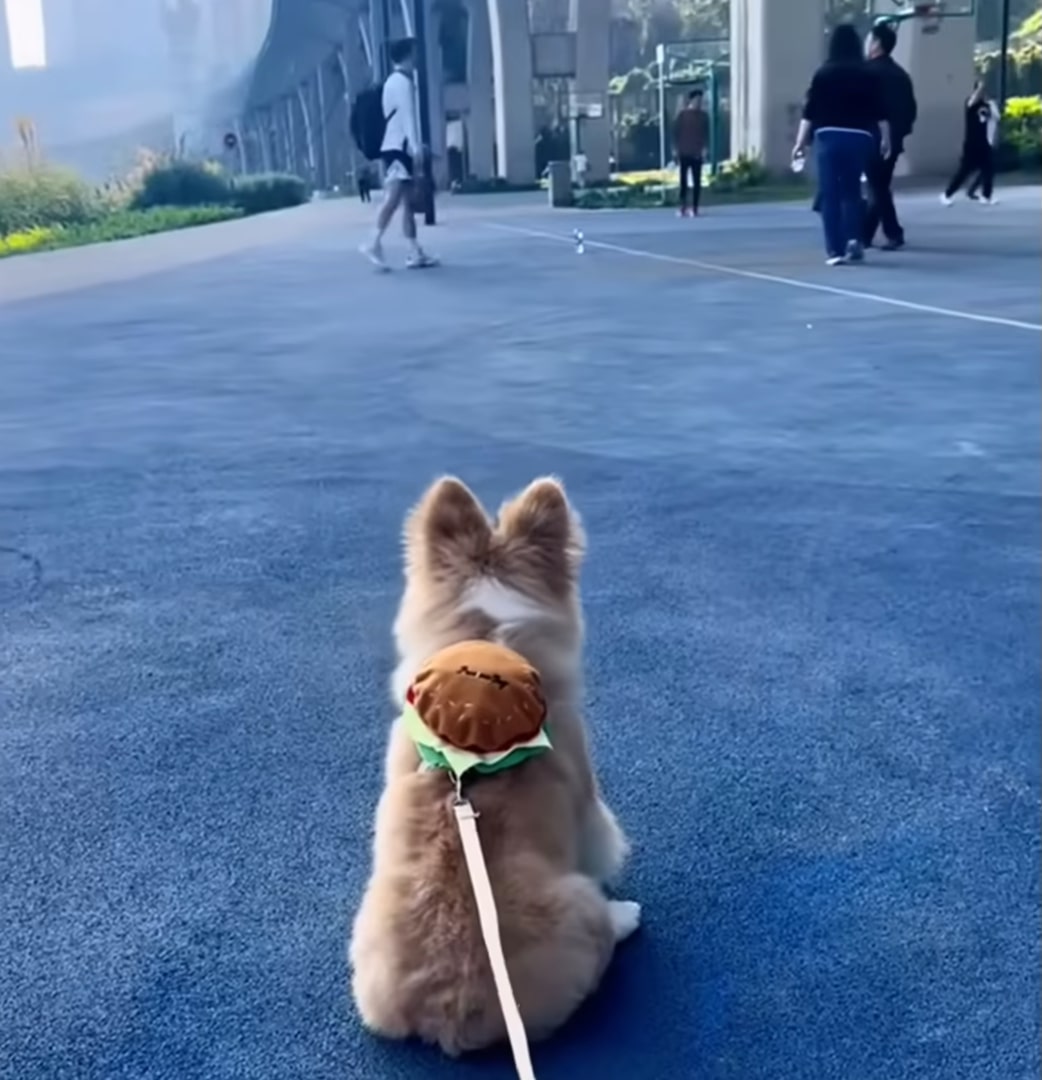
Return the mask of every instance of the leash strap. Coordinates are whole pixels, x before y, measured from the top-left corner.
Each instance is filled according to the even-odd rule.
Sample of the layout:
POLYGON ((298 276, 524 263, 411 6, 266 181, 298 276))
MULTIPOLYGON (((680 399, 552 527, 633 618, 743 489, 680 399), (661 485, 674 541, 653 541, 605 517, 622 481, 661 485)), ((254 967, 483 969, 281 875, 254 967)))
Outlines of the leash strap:
POLYGON ((496 905, 481 846, 477 825, 478 814, 468 800, 458 798, 454 809, 468 871, 478 910, 480 924, 496 987, 519 1080, 536 1080, 524 1026, 514 995, 503 951, 496 905))

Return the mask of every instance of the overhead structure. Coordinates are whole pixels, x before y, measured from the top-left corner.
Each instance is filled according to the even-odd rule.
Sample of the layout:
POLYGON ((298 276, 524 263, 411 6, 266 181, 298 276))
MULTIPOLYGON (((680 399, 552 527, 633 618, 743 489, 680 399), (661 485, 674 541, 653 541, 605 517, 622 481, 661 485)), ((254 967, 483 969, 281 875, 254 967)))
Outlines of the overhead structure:
MULTIPOLYGON (((540 76, 529 20, 528 0, 464 0, 468 16, 467 85, 446 91, 440 42, 441 5, 435 0, 273 0, 271 25, 236 109, 231 89, 224 96, 224 115, 211 124, 237 136, 243 167, 293 170, 323 189, 351 183, 360 164, 347 128, 351 100, 382 74, 386 42, 415 33, 414 3, 425 3, 427 91, 431 120, 429 143, 440 179, 445 179, 447 112, 450 102, 465 107, 469 162, 475 175, 499 177, 514 185, 535 181, 535 128, 532 81, 540 76)), ((583 110, 580 137, 592 180, 608 176, 610 139, 608 108, 610 6, 601 0, 569 0, 570 33, 565 35, 570 68, 553 74, 573 79, 573 100, 602 103, 583 110)))
MULTIPOLYGON (((528 0, 462 0, 467 20, 465 82, 446 86, 441 41, 442 0, 273 0, 270 27, 251 70, 209 103, 208 121, 233 168, 288 170, 305 176, 316 188, 350 187, 361 163, 349 133, 350 106, 357 93, 383 76, 387 42, 415 33, 415 4, 424 3, 429 139, 438 180, 446 181, 448 168, 447 131, 452 117, 456 150, 463 130, 469 175, 525 184, 535 180, 535 126, 532 83, 541 78, 569 78, 573 152, 583 152, 588 182, 608 178, 611 138, 607 93, 610 71, 610 4, 603 0, 569 0, 569 30, 532 35, 528 0)), ((731 0, 730 54, 731 149, 780 172, 787 167, 810 75, 823 58, 832 0, 731 0)), ((897 57, 916 81, 921 117, 902 164, 906 171, 927 172, 945 168, 959 137, 963 103, 972 79, 974 0, 863 0, 863 25, 883 15, 901 22, 897 57)))

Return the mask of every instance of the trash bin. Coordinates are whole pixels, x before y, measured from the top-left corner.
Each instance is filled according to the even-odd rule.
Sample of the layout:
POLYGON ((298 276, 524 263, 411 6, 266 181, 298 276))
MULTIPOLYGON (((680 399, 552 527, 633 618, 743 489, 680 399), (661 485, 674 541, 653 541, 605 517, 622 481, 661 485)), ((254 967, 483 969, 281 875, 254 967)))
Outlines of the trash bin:
POLYGON ((571 174, 571 163, 567 161, 555 161, 549 163, 547 168, 549 204, 552 208, 570 207, 574 203, 571 174))

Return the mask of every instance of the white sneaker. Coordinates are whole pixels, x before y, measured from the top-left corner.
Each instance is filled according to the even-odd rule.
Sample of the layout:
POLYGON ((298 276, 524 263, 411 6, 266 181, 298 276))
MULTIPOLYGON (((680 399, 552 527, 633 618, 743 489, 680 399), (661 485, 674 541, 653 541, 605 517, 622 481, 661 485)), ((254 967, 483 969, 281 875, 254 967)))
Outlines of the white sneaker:
POLYGON ((406 263, 407 269, 422 269, 435 267, 439 265, 439 260, 435 257, 424 252, 420 251, 409 256, 406 263))
POLYGON ((826 266, 835 267, 845 265, 848 263, 848 258, 844 255, 840 255, 836 256, 831 256, 826 259, 826 266))
POLYGON ((953 199, 946 194, 947 193, 942 193, 940 197, 940 201, 942 205, 949 207, 953 205, 953 199))
POLYGON ((993 206, 998 204, 999 200, 994 197, 982 197, 978 200, 982 203, 989 206, 993 206))
POLYGON ((380 272, 388 272, 390 268, 384 258, 382 246, 378 240, 368 244, 363 244, 359 249, 360 253, 366 257, 380 272))

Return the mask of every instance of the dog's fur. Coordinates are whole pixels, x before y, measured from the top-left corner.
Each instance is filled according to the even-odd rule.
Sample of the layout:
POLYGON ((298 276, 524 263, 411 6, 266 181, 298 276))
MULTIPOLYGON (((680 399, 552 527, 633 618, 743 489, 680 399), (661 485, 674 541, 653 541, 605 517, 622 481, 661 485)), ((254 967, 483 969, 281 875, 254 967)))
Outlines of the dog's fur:
MULTIPOLYGON (((399 663, 392 685, 397 706, 422 662, 444 646, 474 638, 494 640, 521 652, 541 673, 554 749, 508 771, 467 781, 465 793, 478 811, 481 841, 496 899, 505 954, 519 1008, 531 1039, 543 1038, 559 1027, 597 986, 618 942, 638 928, 639 905, 605 899, 601 886, 620 871, 629 847, 615 819, 598 795, 580 710, 582 621, 578 593, 578 574, 584 547, 582 528, 557 481, 540 479, 503 507, 494 523, 464 484, 447 477, 433 486, 408 518, 406 527, 405 590, 395 628, 399 663)), ((454 817, 452 781, 444 771, 421 771, 414 747, 397 721, 392 729, 386 763, 386 786, 377 811, 372 875, 355 922, 350 948, 354 997, 366 1026, 391 1038, 420 1037, 454 1055, 483 1048, 506 1037, 454 817)))

